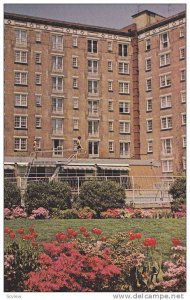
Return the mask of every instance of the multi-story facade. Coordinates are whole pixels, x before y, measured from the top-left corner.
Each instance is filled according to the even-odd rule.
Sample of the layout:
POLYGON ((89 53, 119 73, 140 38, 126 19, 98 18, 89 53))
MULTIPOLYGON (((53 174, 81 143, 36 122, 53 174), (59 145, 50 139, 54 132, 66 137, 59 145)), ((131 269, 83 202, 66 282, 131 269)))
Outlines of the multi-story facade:
POLYGON ((135 24, 119 30, 70 23, 5 13, 5 74, 4 78, 5 100, 5 157, 29 157, 33 149, 33 142, 36 138, 37 145, 47 158, 57 158, 68 157, 75 147, 77 136, 82 136, 82 145, 86 149, 88 158, 93 158, 159 160, 162 164, 162 172, 171 174, 180 172, 185 164, 185 147, 186 143, 185 126, 186 121, 185 106, 185 13, 167 19, 147 11, 145 11, 133 16, 135 24))

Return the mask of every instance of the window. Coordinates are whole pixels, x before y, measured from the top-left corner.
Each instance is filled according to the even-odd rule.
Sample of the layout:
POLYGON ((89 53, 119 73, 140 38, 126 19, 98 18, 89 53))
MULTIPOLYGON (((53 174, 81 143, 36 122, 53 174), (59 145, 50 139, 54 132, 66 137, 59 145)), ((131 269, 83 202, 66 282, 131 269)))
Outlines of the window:
POLYGON ((99 101, 97 100, 89 100, 88 103, 88 111, 89 115, 96 116, 98 115, 99 109, 99 101))
POLYGON ((36 105, 38 107, 42 106, 41 105, 42 100, 41 102, 42 99, 42 96, 40 95, 35 95, 35 99, 36 105))
POLYGON ((151 49, 151 40, 149 39, 148 38, 145 42, 145 49, 146 51, 150 51, 151 49))
POLYGON ((147 120, 147 132, 152 132, 153 130, 153 123, 152 119, 148 119, 150 120, 147 120))
POLYGON ((27 62, 27 51, 15 50, 15 63, 21 63, 26 64, 27 62))
POLYGON ((179 33, 179 37, 182 38, 184 37, 185 33, 185 28, 183 27, 181 27, 179 33))
POLYGON ((14 128, 17 129, 27 129, 27 116, 15 116, 14 119, 14 128))
POLYGON ((146 59, 145 62, 145 69, 146 71, 150 71, 151 69, 151 59, 149 58, 150 59, 146 59))
POLYGON ((78 78, 73 78, 73 87, 74 89, 78 89, 78 78))
POLYGON ((160 97, 161 103, 161 109, 167 108, 171 108, 171 95, 165 95, 160 97))
POLYGON ((146 107, 147 112, 153 111, 152 110, 152 99, 147 99, 147 109, 146 107))
POLYGON ((62 71, 63 69, 63 58, 64 57, 60 56, 55 55, 57 56, 52 56, 52 69, 55 71, 62 71))
POLYGON ((36 142, 36 149, 39 150, 41 149, 41 138, 35 138, 36 142))
POLYGON ((162 67, 170 64, 170 53, 168 53, 160 55, 160 67, 162 67))
POLYGON ((91 73, 97 73, 98 71, 98 61, 96 60, 88 60, 88 72, 91 73))
POLYGON ((72 64, 73 68, 78 68, 78 57, 72 57, 72 64))
POLYGON ((41 128, 41 119, 42 121, 41 117, 42 116, 36 116, 36 128, 41 128))
POLYGON ((53 35, 52 36, 52 48, 55 50, 63 50, 63 37, 64 36, 55 34, 53 35))
POLYGON ((75 118, 73 120, 73 130, 79 130, 79 119, 75 118))
POLYGON ((166 138, 162 140, 162 151, 163 155, 170 154, 172 154, 172 139, 170 138, 166 138))
POLYGON ((113 92, 113 81, 108 81, 108 90, 109 92, 113 92))
POLYGON ((36 73, 35 76, 35 81, 36 85, 41 85, 42 84, 41 79, 42 79, 42 75, 38 73, 36 73))
POLYGON ((62 113, 63 111, 63 98, 57 97, 53 97, 52 100, 52 112, 58 113, 62 113))
POLYGON ((119 93, 122 94, 129 94, 129 82, 119 82, 119 93))
POLYGON ((27 46, 27 32, 26 30, 16 29, 15 32, 16 45, 27 46))
POLYGON ((108 147, 109 153, 110 153, 114 152, 114 142, 113 141, 109 141, 108 143, 108 147))
POLYGON ((182 136, 183 146, 183 148, 186 148, 186 136, 182 136))
POLYGON ((36 42, 39 43, 41 42, 41 33, 42 32, 38 31, 36 33, 36 42))
POLYGON ((15 74, 15 84, 18 85, 16 84, 21 85, 27 85, 27 72, 20 72, 16 71, 15 74))
POLYGON ((127 57, 128 53, 128 45, 126 44, 118 44, 118 55, 120 56, 127 57))
POLYGON ((148 140, 147 143, 147 153, 153 153, 153 140, 148 140))
POLYGON ((52 128, 53 128, 52 132, 53 134, 62 135, 63 133, 63 119, 61 118, 53 118, 52 121, 52 128))
POLYGON ((130 123, 127 121, 121 121, 119 122, 120 134, 129 134, 130 132, 130 123))
POLYGON ((186 79, 186 74, 185 70, 181 70, 181 81, 185 81, 186 79))
POLYGON ((169 33, 167 32, 163 33, 160 35, 160 48, 161 50, 169 47, 169 33))
POLYGON ((129 157, 130 153, 130 142, 120 142, 120 157, 129 157))
POLYGON ((182 125, 186 125, 186 113, 183 113, 181 114, 182 118, 182 125))
POLYGON ((171 73, 167 74, 164 74, 160 76, 160 88, 171 86, 171 73))
POLYGON ((91 94, 98 94, 98 81, 96 80, 88 80, 88 93, 91 94))
POLYGON ((99 133, 99 121, 97 120, 92 120, 88 121, 88 133, 91 135, 98 135, 99 133))
POLYGON ((108 41, 108 52, 112 52, 113 48, 113 44, 112 41, 108 41))
POLYGON ((53 156, 63 156, 63 140, 61 139, 53 139, 52 144, 53 142, 53 156))
POLYGON ((152 89, 152 79, 147 79, 146 82, 146 91, 151 91, 152 89))
POLYGON ((162 172, 173 172, 173 161, 171 160, 162 160, 162 172))
POLYGON ((108 130, 109 132, 113 132, 114 130, 113 126, 114 122, 112 121, 108 121, 108 130))
POLYGON ((15 106, 18 106, 27 107, 27 96, 28 98, 27 94, 23 94, 19 93, 20 94, 15 94, 15 106))
POLYGON ((167 116, 165 117, 161 117, 161 130, 171 129, 172 127, 172 117, 171 116, 167 116))
POLYGON ((27 138, 25 138, 15 137, 14 142, 14 149, 17 151, 26 151, 27 149, 27 138))
POLYGON ((88 52, 93 53, 97 53, 98 51, 98 47, 97 49, 98 45, 98 41, 96 40, 88 40, 88 47, 87 48, 88 52))
POLYGON ((129 114, 130 112, 130 103, 128 102, 119 102, 119 113, 124 114, 129 114))
POLYGON ((62 92, 63 90, 63 77, 59 76, 55 76, 57 77, 52 77, 52 88, 54 92, 62 92))
POLYGON ((113 111, 113 102, 114 101, 110 100, 108 102, 108 111, 111 112, 113 111))
POLYGON ((72 46, 74 47, 78 47, 78 37, 74 36, 73 35, 72 42, 72 46))
POLYGON ((185 48, 183 47, 184 48, 180 48, 179 51, 179 55, 180 59, 185 59, 185 48))
POLYGON ((35 63, 37 64, 41 64, 41 53, 40 52, 36 52, 35 55, 35 63))
POLYGON ((91 156, 98 157, 99 155, 99 141, 89 141, 88 148, 89 152, 89 156, 93 157, 91 156))
POLYGON ((79 109, 79 99, 77 97, 73 97, 73 109, 79 109))
POLYGON ((186 92, 185 91, 181 91, 181 101, 182 103, 186 103, 186 92))
POLYGON ((121 74, 129 74, 129 63, 121 62, 119 62, 118 68, 119 68, 118 72, 121 74))
POLYGON ((186 157, 182 157, 183 163, 183 169, 185 172, 186 168, 186 157))
POLYGON ((113 65, 112 61, 108 61, 108 71, 111 72, 113 71, 113 65))

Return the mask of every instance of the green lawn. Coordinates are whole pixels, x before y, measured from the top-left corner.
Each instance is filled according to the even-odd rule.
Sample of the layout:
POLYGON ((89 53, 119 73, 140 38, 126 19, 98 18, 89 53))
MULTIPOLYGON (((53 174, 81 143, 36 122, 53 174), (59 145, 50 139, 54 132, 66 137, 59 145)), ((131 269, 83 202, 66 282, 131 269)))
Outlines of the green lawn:
POLYGON ((129 230, 133 230, 135 232, 141 232, 142 238, 149 237, 153 237, 157 239, 157 248, 162 252, 165 257, 167 257, 170 251, 171 245, 171 239, 174 237, 180 238, 185 246, 186 232, 186 224, 184 219, 117 219, 100 219, 84 220, 78 219, 62 220, 58 219, 40 220, 36 220, 19 219, 15 220, 6 220, 4 225, 9 227, 15 231, 20 227, 26 228, 29 226, 33 225, 39 234, 38 239, 40 241, 48 241, 52 240, 57 232, 66 230, 67 228, 71 227, 76 230, 81 226, 85 226, 89 231, 94 227, 98 227, 103 230, 103 234, 109 237, 118 232, 124 232, 129 230))

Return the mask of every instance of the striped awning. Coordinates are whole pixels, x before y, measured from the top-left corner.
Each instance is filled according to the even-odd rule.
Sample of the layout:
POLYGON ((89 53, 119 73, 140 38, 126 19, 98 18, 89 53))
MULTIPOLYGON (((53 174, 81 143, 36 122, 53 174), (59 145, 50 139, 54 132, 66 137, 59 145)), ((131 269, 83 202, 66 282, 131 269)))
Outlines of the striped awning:
POLYGON ((10 164, 4 164, 4 169, 7 170, 15 170, 15 166, 10 164))
POLYGON ((127 166, 110 166, 112 165, 108 166, 104 166, 98 165, 99 168, 103 170, 110 170, 115 171, 113 170, 118 171, 128 171, 131 169, 127 166))
POLYGON ((93 170, 94 172, 95 168, 94 166, 75 166, 77 165, 73 166, 65 165, 67 166, 62 166, 62 169, 75 170, 93 170))

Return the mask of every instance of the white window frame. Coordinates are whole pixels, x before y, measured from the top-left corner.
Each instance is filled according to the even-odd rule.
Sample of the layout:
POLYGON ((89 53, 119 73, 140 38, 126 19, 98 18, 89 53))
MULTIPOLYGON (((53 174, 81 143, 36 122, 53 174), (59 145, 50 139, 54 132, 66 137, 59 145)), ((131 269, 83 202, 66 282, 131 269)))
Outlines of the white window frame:
POLYGON ((89 157, 99 157, 99 144, 100 142, 95 140, 91 141, 93 140, 89 140, 88 143, 88 150, 89 150, 90 144, 91 142, 92 146, 92 153, 90 153, 90 150, 89 153, 89 157), (97 144, 98 145, 97 150, 98 150, 96 154, 95 152, 95 144, 97 144))
POLYGON ((146 129, 147 133, 152 132, 153 132, 153 119, 146 119, 146 127, 147 131, 146 129), (151 123, 151 127, 150 125, 151 123))
POLYGON ((113 50, 113 41, 108 41, 108 46, 107 44, 108 48, 107 46, 108 52, 112 52, 113 50))
POLYGON ((78 56, 72 56, 72 67, 74 68, 78 68, 78 56))
POLYGON ((185 81, 186 79, 186 69, 181 69, 180 72, 180 81, 185 81))
POLYGON ((41 62, 42 53, 40 52, 35 52, 35 63, 37 64, 41 64, 42 60, 41 62))
POLYGON ((15 39, 16 45, 21 46, 27 46, 27 30, 21 29, 15 29, 15 39), (17 34, 18 31, 18 36, 17 34))
POLYGON ((14 150, 17 151, 27 151, 27 137, 21 137, 15 136, 14 139, 14 150), (16 140, 18 140, 18 149, 16 146, 16 140))
POLYGON ((124 74, 129 75, 129 64, 130 63, 126 62, 119 61, 118 64, 118 73, 120 74, 124 74))
POLYGON ((162 138, 162 154, 165 155, 171 155, 173 154, 172 145, 172 137, 164 137, 166 138, 162 138))
POLYGON ((160 79, 160 88, 169 87, 171 86, 171 72, 169 73, 159 75, 160 79))
POLYGON ((26 115, 16 115, 15 113, 14 118, 14 128, 17 129, 21 129, 26 130, 27 128, 28 116, 26 115))
POLYGON ((108 68, 108 72, 112 72, 113 70, 113 62, 110 60, 108 60, 107 63, 108 68))
POLYGON ((73 97, 73 109, 79 109, 79 98, 77 97, 73 97))
POLYGON ((172 95, 170 94, 166 94, 168 95, 161 95, 160 98, 160 105, 161 109, 170 108, 172 107, 172 95))
POLYGON ((108 120, 108 130, 109 132, 113 132, 114 130, 114 121, 112 120, 108 120))
POLYGON ((119 94, 125 94, 129 95, 130 93, 130 82, 126 81, 119 81, 119 94))
POLYGON ((95 136, 99 135, 99 120, 88 120, 88 134, 92 136, 95 136), (91 126, 90 124, 91 121, 91 126))
POLYGON ((37 107, 41 107, 42 105, 42 95, 40 94, 35 94, 35 102, 37 107))
POLYGON ((87 61, 88 65, 88 73, 95 74, 99 73, 98 72, 98 60, 88 59, 88 63, 87 61))
POLYGON ((170 46, 169 36, 169 32, 167 31, 168 32, 164 32, 160 34, 160 50, 169 48, 170 46), (165 40, 164 37, 166 34, 167 36, 167 37, 165 40))
POLYGON ((42 83, 42 73, 35 73, 35 84, 37 85, 41 85, 42 83))
POLYGON ((92 80, 88 80, 88 94, 91 95, 97 95, 99 92, 99 84, 98 80, 96 80, 90 79, 92 80))
POLYGON ((26 93, 16 93, 14 94, 15 98, 15 106, 23 107, 27 107, 28 101, 28 94, 26 93))
POLYGON ((181 113, 181 123, 182 125, 186 125, 186 113, 184 112, 185 113, 181 113))
POLYGON ((79 130, 79 118, 73 118, 73 130, 79 130))
POLYGON ((130 156, 130 141, 121 141, 119 142, 120 146, 120 157, 123 158, 129 158, 130 156))
POLYGON ((183 134, 182 139, 183 148, 186 148, 186 135, 184 135, 183 134))
POLYGON ((88 99, 88 111, 89 115, 97 116, 99 113, 99 100, 92 99, 88 99))
POLYGON ((59 55, 52 55, 52 70, 55 71, 63 71, 63 56, 59 55))
POLYGON ((64 98, 62 97, 52 96, 52 112, 55 113, 63 113, 63 108, 64 98), (60 104, 61 102, 61 106, 60 104))
POLYGON ((64 140, 63 138, 52 138, 52 143, 53 153, 53 157, 58 157, 63 156, 63 152, 64 140), (62 145, 60 145, 55 148, 54 147, 54 142, 57 141, 62 145))
POLYGON ((15 70, 14 73, 15 71, 15 84, 18 85, 27 85, 28 83, 27 84, 28 78, 28 72, 24 71, 19 71, 15 70))
POLYGON ((98 40, 92 39, 88 39, 87 42, 87 52, 90 53, 96 53, 97 55, 98 51, 98 40))
POLYGON ((179 47, 179 56, 180 60, 185 59, 185 47, 181 47, 180 49, 179 47))
POLYGON ((73 85, 72 83, 73 89, 78 89, 78 77, 73 77, 73 85))
POLYGON ((72 36, 72 46, 74 47, 78 47, 78 36, 72 36))
POLYGON ((146 58, 145 61, 145 70, 147 71, 151 71, 152 63, 152 61, 150 57, 148 58, 146 58))
POLYGON ((172 129, 173 125, 172 124, 172 115, 168 115, 166 116, 162 116, 160 117, 161 123, 161 130, 165 130, 172 129), (163 124, 163 122, 164 118, 165 120, 163 124))
POLYGON ((63 35, 59 34, 52 33, 52 49, 55 50, 61 50, 62 52, 63 48, 63 35), (55 36, 55 41, 54 39, 55 36), (60 42, 59 40, 60 38, 60 42))
POLYGON ((63 76, 52 76, 52 91, 57 92, 63 92, 63 84, 64 86, 63 80, 63 76), (61 82, 58 81, 61 79, 61 82), (55 83, 54 81, 55 79, 55 83))
POLYGON ((35 39, 37 43, 40 43, 41 41, 41 31, 36 31, 36 39, 35 39))
POLYGON ((153 105, 152 100, 154 99, 152 98, 147 98, 146 103, 146 111, 148 112, 152 111, 153 105))
POLYGON ((119 123, 119 133, 122 134, 130 134, 130 121, 122 120, 120 120, 119 123))
POLYGON ((185 27, 180 27, 179 36, 181 38, 183 38, 185 35, 185 27))
POLYGON ((168 53, 164 53, 160 54, 160 67, 161 67, 165 66, 170 65, 171 61, 169 60, 171 59, 170 52, 166 52, 168 53))
POLYGON ((35 118, 36 129, 37 128, 41 128, 42 126, 42 116, 40 116, 36 115, 35 118))
POLYGON ((114 141, 110 140, 108 142, 108 149, 109 153, 113 153, 114 151, 114 141))
POLYGON ((183 169, 183 171, 186 171, 186 157, 182 157, 183 169))
POLYGON ((152 78, 147 78, 146 81, 146 90, 147 92, 152 90, 152 78))
POLYGON ((151 153, 152 155, 153 151, 153 140, 151 139, 152 140, 147 140, 147 153, 150 154, 151 153))
POLYGON ((151 49, 151 39, 149 38, 145 40, 145 51, 150 51, 151 49))
POLYGON ((52 134, 57 135, 62 135, 63 133, 63 124, 64 118, 59 118, 53 117, 52 120, 52 134))
POLYGON ((113 92, 113 80, 108 80, 108 90, 109 92, 113 92))
POLYGON ((173 172, 173 159, 165 159, 161 160, 162 162, 162 172, 164 173, 168 173, 173 172), (163 164, 166 163, 166 165, 163 164))
POLYGON ((128 52, 129 44, 127 43, 123 43, 119 42, 118 45, 118 55, 121 57, 127 57, 128 56, 128 52))
POLYGON ((15 63, 27 64, 28 60, 28 51, 24 50, 21 50, 15 49, 15 63))
POLYGON ((113 100, 108 100, 108 110, 109 112, 113 112, 114 111, 113 104, 113 100))
POLYGON ((122 114, 130 114, 130 102, 128 101, 119 101, 119 113, 122 114))
POLYGON ((184 90, 180 92, 181 94, 181 101, 182 103, 186 103, 186 91, 184 90))

